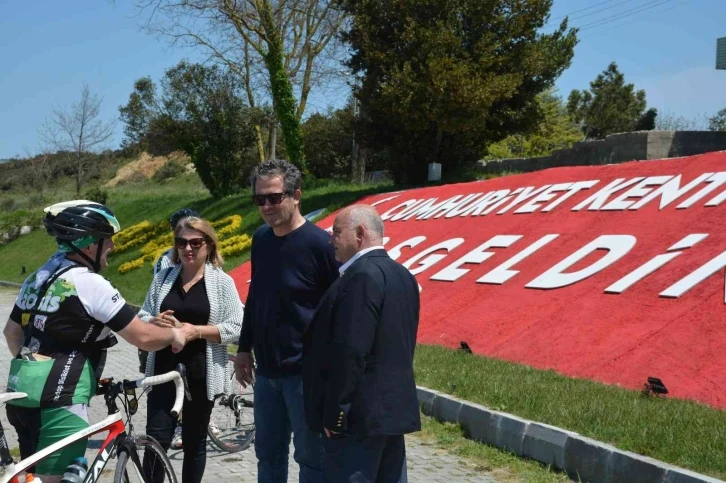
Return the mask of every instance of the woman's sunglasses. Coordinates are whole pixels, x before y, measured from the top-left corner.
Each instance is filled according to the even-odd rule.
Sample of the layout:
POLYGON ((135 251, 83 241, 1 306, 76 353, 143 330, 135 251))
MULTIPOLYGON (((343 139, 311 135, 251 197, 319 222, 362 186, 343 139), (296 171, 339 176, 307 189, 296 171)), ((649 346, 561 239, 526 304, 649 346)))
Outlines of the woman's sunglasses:
POLYGON ((292 194, 288 191, 280 193, 258 194, 252 195, 253 203, 258 206, 264 206, 266 201, 268 201, 273 205, 278 205, 282 202, 283 196, 292 194))
POLYGON ((187 239, 179 237, 175 237, 174 241, 176 249, 185 249, 188 243, 192 250, 199 249, 205 242, 204 238, 199 238, 187 239))

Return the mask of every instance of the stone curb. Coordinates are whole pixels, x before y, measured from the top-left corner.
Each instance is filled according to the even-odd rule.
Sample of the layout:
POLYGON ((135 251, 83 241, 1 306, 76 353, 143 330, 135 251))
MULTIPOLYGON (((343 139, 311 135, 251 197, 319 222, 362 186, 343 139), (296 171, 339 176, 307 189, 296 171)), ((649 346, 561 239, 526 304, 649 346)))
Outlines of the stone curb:
POLYGON ((613 447, 570 431, 553 426, 523 419, 513 415, 501 412, 417 385, 418 400, 423 413, 442 421, 460 424, 467 437, 543 463, 563 471, 576 481, 595 483, 717 483, 723 481, 664 463, 660 461, 613 447))

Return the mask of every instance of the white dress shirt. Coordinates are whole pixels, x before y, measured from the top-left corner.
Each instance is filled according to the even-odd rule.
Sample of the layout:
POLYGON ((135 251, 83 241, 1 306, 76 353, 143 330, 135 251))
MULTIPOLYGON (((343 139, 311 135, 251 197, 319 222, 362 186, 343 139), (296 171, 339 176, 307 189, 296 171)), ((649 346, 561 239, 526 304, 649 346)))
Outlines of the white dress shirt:
POLYGON ((349 260, 340 267, 339 270, 341 277, 347 269, 358 259, 363 255, 371 251, 379 249, 385 249, 382 245, 380 246, 376 246, 364 249, 358 252, 349 260))

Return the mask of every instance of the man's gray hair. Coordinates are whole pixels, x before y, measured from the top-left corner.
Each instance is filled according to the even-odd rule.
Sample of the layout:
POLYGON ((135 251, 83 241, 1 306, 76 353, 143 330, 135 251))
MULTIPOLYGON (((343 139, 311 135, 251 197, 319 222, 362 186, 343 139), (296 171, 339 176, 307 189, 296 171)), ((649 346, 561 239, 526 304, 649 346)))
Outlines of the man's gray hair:
POLYGON ((255 166, 250 177, 251 186, 254 194, 257 179, 262 178, 279 177, 283 180, 284 190, 293 194, 296 190, 301 189, 302 177, 300 170, 293 164, 285 160, 276 159, 266 161, 255 166))
POLYGON ((369 229, 373 233, 381 237, 382 238, 384 234, 384 226, 382 218, 374 208, 368 205, 353 205, 349 212, 353 226, 357 226, 362 225, 369 229))

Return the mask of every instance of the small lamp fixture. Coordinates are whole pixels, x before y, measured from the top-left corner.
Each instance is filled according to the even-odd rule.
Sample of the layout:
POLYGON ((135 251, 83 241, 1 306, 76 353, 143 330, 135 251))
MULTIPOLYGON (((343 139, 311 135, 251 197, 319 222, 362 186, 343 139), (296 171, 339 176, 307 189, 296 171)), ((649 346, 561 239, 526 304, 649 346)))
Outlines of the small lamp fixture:
POLYGON ((669 392, 665 385, 659 378, 653 377, 648 377, 647 381, 644 385, 642 393, 647 396, 664 397, 669 392))
POLYGON ((460 341, 460 346, 458 350, 470 354, 472 353, 472 351, 467 342, 463 341, 460 341))

